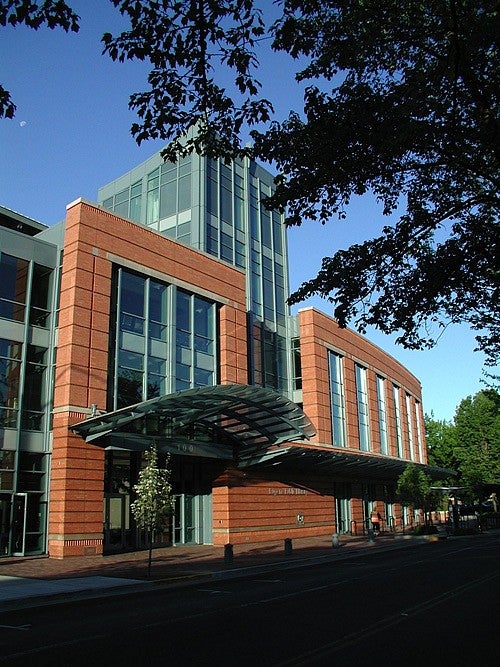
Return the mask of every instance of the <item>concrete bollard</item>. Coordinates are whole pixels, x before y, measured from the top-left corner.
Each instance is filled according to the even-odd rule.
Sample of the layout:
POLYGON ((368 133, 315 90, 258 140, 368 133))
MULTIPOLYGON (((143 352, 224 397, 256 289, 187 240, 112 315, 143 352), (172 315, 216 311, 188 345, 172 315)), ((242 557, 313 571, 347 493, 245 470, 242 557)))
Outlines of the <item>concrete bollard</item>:
POLYGON ((375 534, 373 530, 369 529, 368 532, 368 542, 372 543, 375 542, 375 534))
POLYGON ((332 547, 335 548, 339 547, 340 545, 339 541, 339 537, 338 533, 334 533, 332 536, 332 547))
POLYGON ((233 562, 233 545, 229 543, 227 543, 224 547, 224 560, 225 564, 232 564, 233 562))
POLYGON ((284 553, 287 554, 287 555, 292 553, 292 539, 290 538, 285 538, 284 543, 284 553))

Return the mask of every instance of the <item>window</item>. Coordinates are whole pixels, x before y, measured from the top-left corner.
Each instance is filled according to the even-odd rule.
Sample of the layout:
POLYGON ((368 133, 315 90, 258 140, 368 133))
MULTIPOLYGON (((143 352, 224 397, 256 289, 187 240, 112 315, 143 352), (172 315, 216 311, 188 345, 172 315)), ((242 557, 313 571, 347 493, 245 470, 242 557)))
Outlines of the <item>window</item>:
POLYGON ((343 357, 331 351, 329 353, 329 369, 330 391, 332 431, 332 442, 334 446, 346 447, 345 414, 344 380, 343 375, 343 357))
POLYGON ((401 419, 400 396, 400 388, 393 384, 393 390, 394 412, 396 432, 397 452, 398 457, 403 458, 403 449, 402 426, 401 419))
POLYGON ((22 344, 10 340, 0 339, 0 427, 6 427, 15 428, 17 424, 19 401, 21 363, 22 344))
POLYGON ((134 274, 123 271, 121 275, 120 305, 121 315, 121 327, 122 331, 128 331, 136 334, 143 335, 145 320, 144 315, 145 301, 145 279, 134 274))
POLYGON ((406 405, 407 427, 408 437, 410 458, 413 462, 415 459, 414 443, 413 428, 413 417, 411 401, 411 396, 408 394, 406 394, 406 405))
POLYGON ((370 451, 369 408, 367 386, 367 369, 355 363, 356 390, 357 396, 358 419, 360 448, 363 451, 370 451))
POLYGON ((139 222, 141 221, 142 192, 142 182, 140 181, 131 185, 130 196, 130 208, 129 215, 130 219, 139 222))
POLYGON ((146 222, 149 226, 159 220, 159 170, 158 168, 151 172, 148 177, 147 198, 146 218, 146 222))
POLYGON ((207 211, 215 216, 218 216, 218 167, 217 162, 209 159, 207 161, 207 211))
POLYGON ((421 408, 420 407, 420 403, 417 401, 415 401, 415 417, 417 437, 418 453, 418 460, 423 463, 423 446, 422 433, 420 413, 421 408))
POLYGON ((115 195, 114 202, 114 212, 121 216, 128 217, 129 209, 129 189, 127 188, 120 192, 115 195))
POLYGON ((4 253, 0 253, 0 317, 21 322, 25 320, 25 308, 27 295, 29 267, 29 261, 11 256, 4 253))
POLYGON ((30 324, 41 327, 48 327, 50 310, 49 309, 50 289, 52 270, 46 267, 37 264, 33 264, 33 272, 30 307, 30 324))
POLYGON ((292 341, 292 352, 293 374, 293 389, 298 390, 302 389, 302 381, 301 362, 300 339, 295 337, 292 341))
POLYGON ((28 430, 43 430, 43 421, 46 405, 46 397, 47 349, 32 345, 28 345, 27 352, 27 364, 24 385, 22 413, 22 428, 28 430))
POLYGON ((215 304, 192 294, 177 290, 176 301, 176 371, 175 390, 180 390, 198 386, 207 386, 215 384, 216 380, 215 325, 215 304))
POLYGON ((388 444, 387 421, 386 396, 386 381, 382 376, 377 376, 377 391, 378 413, 379 426, 381 449, 381 454, 388 455, 388 444))

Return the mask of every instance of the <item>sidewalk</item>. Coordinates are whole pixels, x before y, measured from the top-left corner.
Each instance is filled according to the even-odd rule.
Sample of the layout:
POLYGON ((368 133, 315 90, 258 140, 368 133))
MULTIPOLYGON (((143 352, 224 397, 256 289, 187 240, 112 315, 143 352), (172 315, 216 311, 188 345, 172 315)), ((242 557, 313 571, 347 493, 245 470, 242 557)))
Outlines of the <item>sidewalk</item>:
POLYGON ((224 548, 207 545, 176 546, 154 550, 151 571, 151 579, 147 578, 148 553, 144 551, 104 556, 75 557, 62 560, 51 559, 47 557, 0 558, 0 612, 15 609, 55 603, 83 597, 92 597, 129 592, 133 589, 138 591, 160 586, 184 586, 206 580, 238 577, 248 573, 294 568, 312 564, 346 559, 365 551, 377 551, 405 547, 421 543, 419 539, 403 540, 391 534, 379 536, 372 541, 365 537, 340 536, 340 546, 332 547, 332 540, 325 537, 293 540, 291 551, 286 552, 284 541, 249 545, 234 545, 232 563, 225 562, 224 548))

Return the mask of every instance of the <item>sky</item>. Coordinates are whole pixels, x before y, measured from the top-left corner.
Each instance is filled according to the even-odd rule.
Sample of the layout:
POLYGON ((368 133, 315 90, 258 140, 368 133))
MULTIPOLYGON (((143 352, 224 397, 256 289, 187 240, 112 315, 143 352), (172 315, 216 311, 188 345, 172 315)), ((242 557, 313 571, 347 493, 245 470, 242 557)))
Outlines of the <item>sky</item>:
MULTIPOLYGON (((127 27, 109 0, 66 0, 80 16, 80 30, 77 34, 44 28, 34 31, 23 26, 0 28, 0 82, 11 94, 17 107, 15 119, 0 121, 0 204, 49 226, 64 219, 67 204, 80 197, 96 202, 98 188, 117 178, 161 149, 161 141, 148 141, 138 146, 129 131, 136 117, 127 107, 130 94, 147 89, 147 65, 133 62, 115 63, 102 52, 101 36, 105 31, 115 34, 127 27)), ((407 367, 422 382, 424 411, 438 419, 451 420, 460 401, 486 387, 481 381, 484 356, 475 349, 474 335, 466 325, 449 325, 434 349, 411 352, 394 343, 394 338, 370 328, 368 338, 407 367)), ((350 205, 347 221, 333 221, 324 226, 310 222, 288 231, 290 286, 293 291, 319 271, 323 257, 351 244, 373 237, 387 220, 369 198, 360 198, 350 205)), ((261 59, 262 70, 258 76, 267 95, 272 96, 277 120, 284 118, 292 108, 300 110, 301 92, 293 80, 293 65, 284 59, 264 55, 261 59)), ((310 299, 299 307, 312 306, 332 315, 332 307, 326 300, 310 299)))

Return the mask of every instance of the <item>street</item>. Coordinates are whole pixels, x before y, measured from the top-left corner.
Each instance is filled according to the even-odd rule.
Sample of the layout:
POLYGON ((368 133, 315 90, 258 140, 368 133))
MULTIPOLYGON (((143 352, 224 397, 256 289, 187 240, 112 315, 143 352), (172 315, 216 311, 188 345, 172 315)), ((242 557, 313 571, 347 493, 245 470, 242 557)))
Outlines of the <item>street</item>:
POLYGON ((366 551, 348 560, 300 569, 259 574, 238 580, 215 580, 180 589, 160 589, 147 593, 111 597, 8 612, 0 615, 0 665, 168 665, 192 667, 208 665, 253 665, 279 667, 287 665, 446 665, 479 667, 496 663, 500 654, 499 639, 499 557, 500 535, 491 534, 416 545, 386 552, 366 551))

